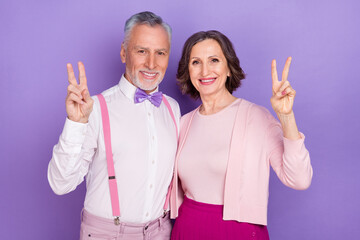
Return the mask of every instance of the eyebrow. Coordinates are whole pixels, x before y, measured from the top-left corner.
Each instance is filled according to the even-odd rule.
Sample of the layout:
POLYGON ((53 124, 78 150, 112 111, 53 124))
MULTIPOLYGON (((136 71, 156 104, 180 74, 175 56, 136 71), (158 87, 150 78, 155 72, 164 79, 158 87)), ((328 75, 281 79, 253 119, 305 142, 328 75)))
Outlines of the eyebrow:
MULTIPOLYGON (((220 58, 220 57, 216 55, 211 55, 213 56, 209 56, 208 58, 212 58, 217 57, 215 58, 220 58)), ((199 57, 193 57, 190 59, 199 59, 199 57)))
MULTIPOLYGON (((149 52, 150 48, 139 46, 134 46, 134 49, 141 49, 148 50, 149 52)), ((164 48, 160 48, 162 49, 155 49, 155 51, 163 51, 168 52, 168 50, 164 48)))
POLYGON ((168 49, 164 48, 160 48, 162 49, 156 49, 156 51, 168 51, 168 49))

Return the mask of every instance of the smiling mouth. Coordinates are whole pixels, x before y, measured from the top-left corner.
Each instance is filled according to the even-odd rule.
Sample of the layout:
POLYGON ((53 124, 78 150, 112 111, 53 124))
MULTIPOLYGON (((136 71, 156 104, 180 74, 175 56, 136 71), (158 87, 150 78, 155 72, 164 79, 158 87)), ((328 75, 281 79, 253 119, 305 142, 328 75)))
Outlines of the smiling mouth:
POLYGON ((157 72, 150 72, 144 71, 140 71, 140 72, 143 76, 143 77, 147 79, 152 80, 156 78, 158 74, 157 72))
POLYGON ((216 78, 202 78, 198 80, 200 81, 200 83, 204 85, 209 85, 213 83, 214 81, 215 83, 216 78))

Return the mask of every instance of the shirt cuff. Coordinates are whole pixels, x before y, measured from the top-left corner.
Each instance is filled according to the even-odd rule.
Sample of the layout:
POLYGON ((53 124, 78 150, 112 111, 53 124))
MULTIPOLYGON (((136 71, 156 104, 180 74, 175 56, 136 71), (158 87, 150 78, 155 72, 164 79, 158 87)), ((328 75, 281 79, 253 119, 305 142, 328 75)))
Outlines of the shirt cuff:
POLYGON ((300 132, 300 134, 301 138, 296 140, 291 140, 287 138, 283 137, 284 143, 284 148, 286 152, 297 152, 303 148, 304 144, 305 138, 304 134, 300 132))
POLYGON ((63 131, 61 135, 61 138, 66 142, 77 144, 81 144, 83 143, 85 138, 88 125, 88 123, 83 123, 75 122, 67 118, 66 119, 63 131))

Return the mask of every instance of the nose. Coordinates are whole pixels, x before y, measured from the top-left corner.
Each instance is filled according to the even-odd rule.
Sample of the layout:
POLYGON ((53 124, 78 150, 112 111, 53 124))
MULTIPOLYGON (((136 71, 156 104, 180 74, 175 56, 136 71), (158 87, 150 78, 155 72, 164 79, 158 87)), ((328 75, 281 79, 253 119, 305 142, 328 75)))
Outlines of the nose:
POLYGON ((209 66, 206 64, 202 64, 202 70, 201 68, 202 71, 201 72, 203 77, 206 77, 208 75, 209 71, 209 66))
POLYGON ((156 67, 156 63, 155 56, 154 54, 149 54, 147 57, 145 66, 150 70, 154 69, 156 67))

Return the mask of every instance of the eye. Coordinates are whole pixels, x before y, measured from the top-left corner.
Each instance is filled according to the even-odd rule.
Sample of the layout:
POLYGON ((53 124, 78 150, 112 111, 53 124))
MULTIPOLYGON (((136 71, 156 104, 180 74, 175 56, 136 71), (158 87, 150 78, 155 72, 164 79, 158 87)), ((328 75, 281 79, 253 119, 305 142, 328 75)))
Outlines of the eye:
POLYGON ((199 62, 198 60, 195 60, 191 62, 192 65, 196 65, 200 63, 199 62))
POLYGON ((141 49, 136 52, 140 54, 145 54, 145 50, 141 49))
POLYGON ((215 58, 214 58, 210 60, 212 61, 211 62, 215 63, 219 62, 219 59, 215 58))
POLYGON ((161 51, 160 52, 159 50, 158 55, 163 56, 167 55, 166 54, 165 52, 161 51))

